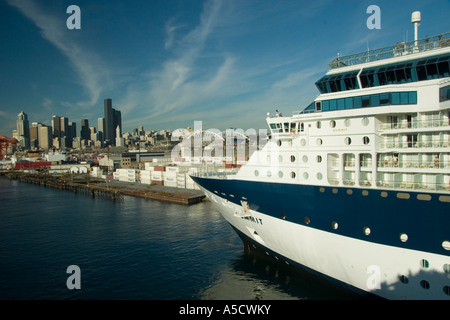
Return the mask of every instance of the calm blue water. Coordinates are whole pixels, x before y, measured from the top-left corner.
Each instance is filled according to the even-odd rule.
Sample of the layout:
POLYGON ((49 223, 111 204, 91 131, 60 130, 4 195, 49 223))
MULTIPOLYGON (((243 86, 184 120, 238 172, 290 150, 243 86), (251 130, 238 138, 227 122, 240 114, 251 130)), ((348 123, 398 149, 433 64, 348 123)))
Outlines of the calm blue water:
POLYGON ((242 242, 210 202, 187 206, 129 197, 120 203, 105 199, 99 199, 66 191, 55 190, 0 178, 0 299, 165 299, 169 300, 194 299, 313 299, 354 298, 355 296, 332 286, 320 283, 304 274, 299 274, 280 265, 244 253, 242 242), (69 265, 77 265, 81 271, 81 289, 68 290, 66 280, 71 275, 65 272, 69 265))

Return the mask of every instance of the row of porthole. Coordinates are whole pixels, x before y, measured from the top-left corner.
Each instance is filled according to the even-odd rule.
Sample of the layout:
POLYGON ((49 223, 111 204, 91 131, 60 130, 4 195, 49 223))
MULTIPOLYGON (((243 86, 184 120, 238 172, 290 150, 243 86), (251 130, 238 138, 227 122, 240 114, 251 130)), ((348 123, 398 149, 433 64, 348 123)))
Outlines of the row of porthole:
MULTIPOLYGON (((290 173, 290 177, 293 179, 297 178, 296 177, 296 173, 293 171, 291 172, 290 173)), ((303 177, 304 179, 308 179, 309 177, 309 173, 307 172, 303 172, 303 177)), ((321 172, 317 173, 317 178, 318 180, 322 180, 323 176, 321 172)), ((281 178, 284 176, 284 175, 283 171, 278 171, 278 177, 281 178)), ((271 177, 272 176, 272 172, 270 171, 271 170, 267 171, 267 177, 271 177)), ((259 176, 259 171, 255 169, 254 174, 255 176, 259 176)))
MULTIPOLYGON (((365 126, 367 126, 369 123, 369 119, 366 117, 365 116, 362 120, 362 124, 365 126)), ((347 119, 344 120, 344 125, 347 127, 349 127, 351 123, 351 120, 347 118, 347 119)), ((331 128, 335 128, 336 125, 336 121, 334 120, 330 120, 329 124, 331 128)), ((320 129, 322 127, 321 122, 322 121, 317 121, 316 124, 316 128, 320 129)))
MULTIPOLYGON (((421 267, 425 269, 429 268, 429 263, 426 259, 422 259, 420 262, 421 267)), ((425 289, 429 289, 430 285, 428 281, 424 280, 420 281, 421 286, 425 289)), ((450 241, 445 241, 441 244, 445 250, 450 250, 450 241)), ((444 264, 443 269, 445 273, 450 274, 450 264, 444 264)), ((403 242, 407 242, 408 237, 405 233, 400 234, 400 240, 403 242)), ((336 221, 332 221, 331 226, 332 230, 337 230, 339 226, 336 221)), ((370 227, 363 227, 363 233, 368 236, 371 232, 370 227)), ((409 281, 406 276, 402 275, 400 278, 400 282, 407 284, 409 281)), ((446 295, 450 295, 450 286, 444 286, 443 291, 446 295)), ((305 224, 310 225, 311 221, 309 217, 305 217, 304 220, 305 224)), ((285 219, 286 217, 283 213, 281 218, 285 219)))
MULTIPOLYGON (((368 145, 370 142, 370 138, 366 136, 365 135, 362 139, 362 141, 364 145, 368 145)), ((347 145, 351 145, 352 143, 352 139, 349 137, 345 137, 344 139, 344 143, 347 145)), ((316 145, 320 146, 323 144, 323 140, 321 138, 317 138, 316 141, 316 145)), ((301 142, 301 146, 305 146, 306 145, 306 141, 305 139, 301 139, 300 144, 301 142)), ((280 148, 282 145, 282 141, 280 140, 279 139, 277 143, 280 148)), ((292 142, 290 139, 289 141, 290 145, 292 142)))
MULTIPOLYGON (((426 269, 430 267, 428 260, 424 259, 423 258, 420 262, 420 266, 424 269, 426 269)), ((425 289, 429 289, 430 288, 430 284, 429 282, 425 280, 421 280, 420 283, 421 287, 425 289)), ((399 278, 402 283, 404 284, 408 284, 409 280, 407 276, 403 275, 402 274, 399 278)), ((450 274, 450 264, 443 264, 443 269, 445 273, 450 274)), ((444 294, 449 295, 450 295, 450 286, 444 286, 443 289, 444 294)))

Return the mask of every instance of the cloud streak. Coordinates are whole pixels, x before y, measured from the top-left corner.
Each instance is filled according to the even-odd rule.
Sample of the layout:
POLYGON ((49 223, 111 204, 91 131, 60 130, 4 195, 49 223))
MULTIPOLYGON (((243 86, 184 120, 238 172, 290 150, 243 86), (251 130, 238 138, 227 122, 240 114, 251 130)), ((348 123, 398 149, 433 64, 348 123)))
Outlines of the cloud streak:
POLYGON ((79 45, 68 35, 68 32, 83 32, 81 31, 68 31, 64 20, 46 12, 34 1, 24 0, 7 0, 9 5, 17 8, 20 12, 34 23, 41 31, 42 37, 48 41, 58 49, 69 61, 78 76, 79 82, 84 88, 89 96, 89 100, 84 102, 79 102, 76 106, 83 107, 89 107, 97 103, 104 88, 104 83, 109 77, 108 72, 102 67, 102 63, 98 56, 79 45))

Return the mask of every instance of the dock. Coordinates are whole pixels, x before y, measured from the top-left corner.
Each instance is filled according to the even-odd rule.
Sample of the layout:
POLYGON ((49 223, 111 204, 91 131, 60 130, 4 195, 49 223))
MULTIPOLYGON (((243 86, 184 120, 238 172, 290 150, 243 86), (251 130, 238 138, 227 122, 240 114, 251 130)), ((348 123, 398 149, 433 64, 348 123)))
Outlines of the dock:
POLYGON ((71 191, 76 193, 85 194, 99 198, 109 198, 114 201, 123 201, 124 196, 129 196, 175 203, 186 205, 190 205, 202 202, 206 197, 202 191, 198 190, 191 190, 162 186, 142 184, 138 182, 132 183, 92 178, 88 178, 84 175, 68 175, 40 174, 8 171, 6 172, 1 172, 0 176, 11 179, 55 189, 71 191))

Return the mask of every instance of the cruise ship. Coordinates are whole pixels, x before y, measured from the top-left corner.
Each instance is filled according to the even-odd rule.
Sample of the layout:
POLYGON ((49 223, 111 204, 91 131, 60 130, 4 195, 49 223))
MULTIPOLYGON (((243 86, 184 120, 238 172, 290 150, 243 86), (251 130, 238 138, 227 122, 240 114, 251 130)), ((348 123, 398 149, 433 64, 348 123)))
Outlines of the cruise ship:
MULTIPOLYGON (((284 116, 278 111, 266 119, 271 133, 270 138, 263 148, 254 152, 248 161, 235 175, 205 176, 198 175, 192 177, 242 239, 246 250, 255 250, 286 264, 301 268, 363 294, 389 299, 450 299, 450 32, 418 40, 417 31, 413 41, 336 58, 329 63, 330 70, 315 83, 320 93, 309 106, 290 116, 284 116)), ((415 24, 420 20, 420 12, 414 12, 412 16, 415 24)))

